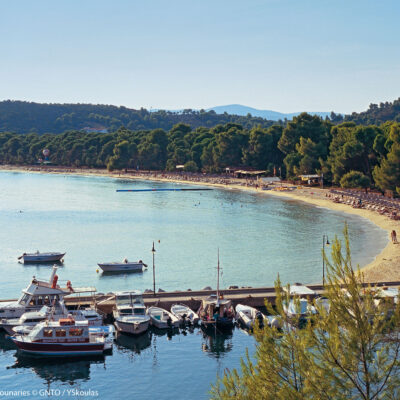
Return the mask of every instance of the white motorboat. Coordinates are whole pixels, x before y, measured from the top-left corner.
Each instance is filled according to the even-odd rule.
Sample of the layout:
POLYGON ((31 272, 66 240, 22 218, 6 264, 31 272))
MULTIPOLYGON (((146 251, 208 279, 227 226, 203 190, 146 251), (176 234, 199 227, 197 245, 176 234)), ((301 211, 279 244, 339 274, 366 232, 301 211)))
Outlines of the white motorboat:
MULTIPOLYGON (((305 321, 308 318, 317 313, 316 308, 310 303, 309 299, 316 296, 316 292, 312 290, 306 286, 299 284, 295 284, 290 287, 288 293, 291 297, 289 301, 285 300, 283 302, 283 310, 288 317, 290 319, 294 320, 298 319, 300 323, 305 321)), ((284 288, 286 292, 288 288, 284 288)))
POLYGON ((267 316, 262 313, 258 310, 252 307, 240 304, 238 304, 235 309, 236 311, 236 319, 247 329, 252 329, 254 325, 258 322, 261 327, 266 326, 274 327, 276 328, 280 328, 281 324, 279 320, 276 316, 267 316))
POLYGON ((171 308, 171 313, 176 316, 180 320, 182 324, 190 324, 194 325, 198 323, 199 319, 199 317, 197 313, 196 313, 187 306, 182 304, 173 304, 171 308))
POLYGON ((116 305, 113 313, 115 320, 115 326, 119 332, 127 333, 137 335, 147 331, 150 323, 150 317, 147 315, 141 291, 133 291, 129 292, 116 292, 116 305))
POLYGON ((0 321, 0 328, 3 328, 10 336, 16 332, 15 328, 18 327, 20 331, 24 331, 25 332, 33 329, 38 323, 48 320, 56 321, 62 318, 66 318, 70 316, 79 321, 86 320, 88 321, 89 326, 101 326, 103 322, 103 317, 92 308, 88 308, 68 311, 62 299, 58 304, 52 307, 44 306, 38 311, 25 312, 20 318, 2 319, 0 321))
POLYGON ((301 320, 316 314, 317 313, 316 309, 313 305, 309 303, 307 299, 301 298, 296 299, 291 299, 289 302, 283 301, 283 310, 289 319, 299 318, 301 320))
POLYGON ((143 271, 143 268, 147 268, 147 264, 143 263, 142 259, 136 262, 129 262, 126 258, 121 262, 98 263, 98 265, 102 270, 104 272, 139 272, 143 271))
POLYGON ((22 290, 22 296, 16 301, 12 301, 0 302, 0 319, 11 319, 20 318, 24 313, 29 312, 38 311, 44 306, 49 306, 57 308, 61 308, 60 302, 62 302, 64 297, 73 294, 87 293, 96 291, 96 289, 91 287, 85 288, 73 288, 70 281, 67 281, 65 287, 61 287, 58 285, 57 266, 54 265, 49 281, 46 281, 38 279, 34 276, 28 286, 22 290))
POLYGON ((49 321, 41 322, 33 328, 31 332, 26 335, 16 335, 10 337, 21 352, 43 356, 77 356, 103 354, 106 351, 112 349, 112 341, 108 335, 101 331, 95 332, 90 332, 89 329, 88 321, 76 321, 71 317, 55 321, 49 321))
POLYGON ((18 256, 18 260, 22 260, 25 263, 48 263, 57 262, 61 261, 64 256, 67 253, 53 252, 44 252, 42 253, 38 251, 34 253, 23 253, 19 258, 18 256))
POLYGON ((14 318, 18 318, 26 312, 33 311, 38 311, 45 305, 51 305, 58 306, 59 301, 66 295, 71 294, 71 290, 68 287, 62 288, 57 284, 58 276, 56 275, 57 267, 53 265, 53 269, 49 281, 43 281, 33 277, 29 285, 22 291, 22 295, 17 301, 5 302, 0 302, 0 318, 4 319, 14 318))
POLYGON ((148 308, 147 312, 150 317, 151 324, 155 327, 161 329, 174 328, 178 328, 180 324, 180 319, 176 316, 170 312, 162 308, 153 306, 148 308))

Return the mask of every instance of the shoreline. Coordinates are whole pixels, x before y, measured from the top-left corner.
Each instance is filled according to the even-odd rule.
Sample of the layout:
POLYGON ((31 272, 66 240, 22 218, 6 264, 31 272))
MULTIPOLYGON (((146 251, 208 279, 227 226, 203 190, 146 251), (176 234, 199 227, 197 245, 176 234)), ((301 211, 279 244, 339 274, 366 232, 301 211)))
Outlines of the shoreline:
POLYGON ((30 166, 23 167, 19 166, 0 165, 0 171, 9 172, 48 173, 65 175, 97 176, 123 179, 156 181, 195 185, 208 186, 231 190, 239 190, 246 191, 261 195, 269 195, 287 198, 298 201, 302 201, 312 205, 349 214, 357 215, 368 220, 374 224, 387 232, 388 242, 379 254, 377 254, 373 261, 364 266, 359 266, 366 282, 378 282, 400 280, 400 245, 393 244, 390 239, 390 234, 393 229, 400 233, 400 221, 392 220, 385 216, 369 210, 357 208, 341 203, 335 203, 324 196, 328 193, 328 189, 310 188, 297 188, 292 191, 282 191, 272 190, 264 191, 252 186, 245 186, 245 180, 237 180, 237 184, 227 183, 221 183, 225 179, 221 177, 207 177, 207 181, 196 179, 183 179, 179 176, 167 177, 168 173, 161 174, 165 176, 158 176, 160 173, 138 174, 136 173, 110 172, 106 170, 94 169, 86 169, 30 166), (214 178, 215 182, 211 182, 214 178))

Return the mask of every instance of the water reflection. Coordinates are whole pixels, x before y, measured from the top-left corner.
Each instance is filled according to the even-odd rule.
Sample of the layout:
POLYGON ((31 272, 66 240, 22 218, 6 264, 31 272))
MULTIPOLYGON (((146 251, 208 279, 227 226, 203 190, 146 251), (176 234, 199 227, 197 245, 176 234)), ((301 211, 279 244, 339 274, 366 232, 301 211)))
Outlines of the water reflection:
POLYGON ((132 352, 136 354, 140 354, 140 352, 147 348, 151 346, 152 334, 149 330, 143 334, 136 336, 128 335, 121 333, 117 333, 116 344, 118 349, 122 352, 132 352))
POLYGON ((0 350, 4 352, 12 350, 17 350, 17 347, 11 339, 9 339, 9 335, 8 335, 3 331, 1 331, 0 334, 0 350))
POLYGON ((61 359, 45 359, 37 357, 18 355, 14 365, 7 367, 7 369, 27 369, 31 370, 39 377, 49 384, 56 381, 66 382, 72 385, 78 381, 82 380, 86 381, 90 379, 90 368, 92 364, 104 364, 105 369, 105 356, 97 356, 61 359))
POLYGON ((226 333, 222 334, 218 333, 212 333, 206 332, 202 330, 202 348, 203 352, 207 353, 210 357, 218 359, 224 357, 225 353, 230 352, 233 348, 233 342, 232 338, 234 333, 226 333))

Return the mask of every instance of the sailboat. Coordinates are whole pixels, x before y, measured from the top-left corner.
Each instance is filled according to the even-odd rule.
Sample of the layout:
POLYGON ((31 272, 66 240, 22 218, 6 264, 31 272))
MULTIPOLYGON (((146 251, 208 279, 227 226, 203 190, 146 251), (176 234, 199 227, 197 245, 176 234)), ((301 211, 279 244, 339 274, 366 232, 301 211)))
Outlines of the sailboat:
POLYGON ((202 327, 206 330, 211 330, 225 332, 233 328, 234 320, 234 310, 230 299, 225 299, 219 289, 220 272, 219 249, 218 250, 217 280, 217 288, 216 295, 212 295, 207 298, 202 300, 202 303, 198 311, 200 318, 202 327))

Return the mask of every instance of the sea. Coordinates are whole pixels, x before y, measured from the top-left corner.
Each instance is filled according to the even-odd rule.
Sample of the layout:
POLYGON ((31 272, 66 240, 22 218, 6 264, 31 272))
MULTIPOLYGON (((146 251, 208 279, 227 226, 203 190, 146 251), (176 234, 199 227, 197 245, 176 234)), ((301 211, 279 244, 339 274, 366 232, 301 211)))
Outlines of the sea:
MULTIPOLYGON (((71 281, 73 287, 94 287, 101 293, 138 289, 142 291, 153 288, 153 242, 155 247, 154 263, 156 290, 195 290, 209 286, 216 289, 218 251, 221 268, 220 287, 226 288, 232 285, 257 287, 273 285, 278 276, 283 283, 317 283, 322 281, 322 243, 325 234, 330 244, 337 237, 342 240, 345 222, 349 228, 353 265, 370 263, 387 243, 387 233, 368 220, 352 214, 347 214, 268 194, 226 189, 198 191, 167 191, 117 192, 118 189, 169 189, 194 188, 188 184, 166 183, 92 176, 11 172, 0 172, 0 297, 5 300, 18 298, 33 276, 48 280, 52 265, 25 265, 17 261, 23 252, 48 251, 67 252, 58 270, 59 282, 71 281), (96 263, 124 260, 142 260, 149 266, 141 274, 103 275, 96 263)), ((211 386, 226 369, 240 368, 240 361, 248 349, 251 355, 256 345, 252 336, 237 327, 229 336, 208 336, 198 328, 176 332, 151 331, 138 338, 119 336, 111 354, 101 358, 64 360, 44 360, 21 356, 5 334, 0 334, 0 399, 6 398, 153 399, 208 399, 211 386)))

